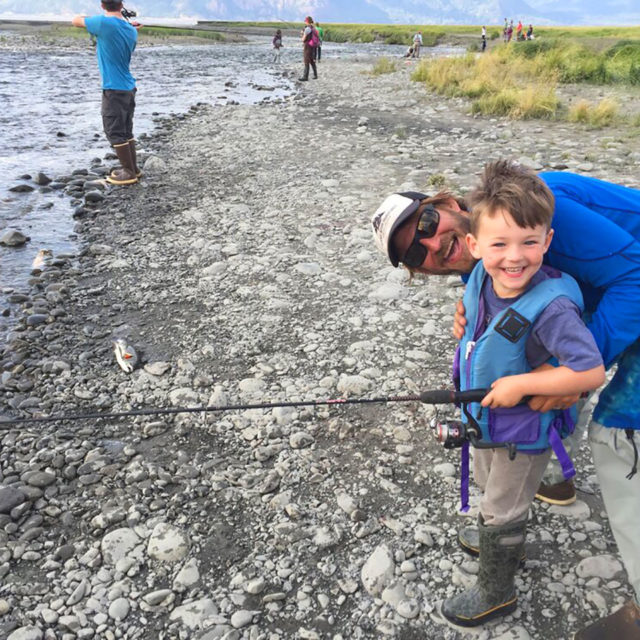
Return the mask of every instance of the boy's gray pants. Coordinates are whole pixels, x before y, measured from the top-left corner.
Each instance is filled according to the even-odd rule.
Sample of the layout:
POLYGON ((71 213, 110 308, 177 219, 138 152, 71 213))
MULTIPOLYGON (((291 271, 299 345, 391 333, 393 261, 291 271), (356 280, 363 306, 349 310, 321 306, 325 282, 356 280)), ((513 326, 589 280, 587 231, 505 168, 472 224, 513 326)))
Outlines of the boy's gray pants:
POLYGON ((473 449, 473 469, 475 482, 484 491, 479 507, 485 524, 489 526, 501 526, 505 524, 522 520, 526 517, 539 485, 550 456, 551 448, 537 455, 518 453, 513 461, 509 459, 508 452, 504 447, 495 449, 473 449))

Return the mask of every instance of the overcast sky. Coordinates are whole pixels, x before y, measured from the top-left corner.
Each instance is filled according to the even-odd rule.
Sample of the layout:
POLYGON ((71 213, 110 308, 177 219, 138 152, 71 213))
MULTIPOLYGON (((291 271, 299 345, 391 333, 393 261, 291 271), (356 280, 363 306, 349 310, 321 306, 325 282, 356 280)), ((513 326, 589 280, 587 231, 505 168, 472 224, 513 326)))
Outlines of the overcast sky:
MULTIPOLYGON (((500 24, 505 17, 541 24, 587 24, 640 25, 640 0, 523 0, 127 0, 126 6, 137 10, 141 17, 185 17, 214 20, 274 20, 301 21, 308 13, 321 22, 344 22, 422 24, 500 24)), ((0 15, 25 14, 67 17, 79 13, 91 14, 99 12, 100 0, 0 0, 0 15)))

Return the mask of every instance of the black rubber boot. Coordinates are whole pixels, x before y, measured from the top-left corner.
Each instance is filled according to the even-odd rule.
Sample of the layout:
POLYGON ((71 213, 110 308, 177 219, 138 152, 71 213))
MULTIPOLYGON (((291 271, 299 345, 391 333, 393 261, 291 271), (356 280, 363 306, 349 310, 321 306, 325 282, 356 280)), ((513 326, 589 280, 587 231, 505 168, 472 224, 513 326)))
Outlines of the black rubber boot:
MULTIPOLYGON (((480 552, 479 531, 476 525, 463 527, 458 532, 458 542, 461 549, 473 557, 478 557, 480 552)), ((522 566, 526 560, 526 552, 524 548, 520 560, 520 566, 522 566)))
POLYGON ((137 163, 137 156, 135 142, 133 138, 128 141, 131 151, 133 162, 134 170, 137 178, 139 178, 143 175, 137 163))
POLYGON ((301 81, 308 81, 309 77, 309 64, 307 63, 305 63, 303 76, 298 79, 301 81))
POLYGON ((113 147, 121 164, 121 168, 115 170, 106 178, 107 182, 117 185, 124 185, 133 184, 138 182, 135 169, 135 161, 132 156, 130 142, 126 142, 121 144, 115 145, 113 147))
POLYGON ((442 613, 447 620, 459 626, 472 627, 480 625, 494 618, 506 615, 514 611, 517 605, 514 577, 523 553, 527 519, 500 526, 486 526, 479 516, 478 531, 479 529, 480 566, 476 584, 469 589, 443 602, 442 613))
MULTIPOLYGON (((318 79, 317 69, 315 61, 312 61, 311 64, 312 69, 314 74, 313 77, 313 79, 318 79)), ((308 69, 307 71, 307 77, 308 75, 308 69)))

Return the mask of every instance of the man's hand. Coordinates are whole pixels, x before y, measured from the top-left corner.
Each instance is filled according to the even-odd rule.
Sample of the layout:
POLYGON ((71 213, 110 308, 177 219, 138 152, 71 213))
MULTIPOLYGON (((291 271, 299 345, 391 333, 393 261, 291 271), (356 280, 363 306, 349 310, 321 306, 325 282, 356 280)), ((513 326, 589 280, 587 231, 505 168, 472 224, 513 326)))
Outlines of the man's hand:
POLYGON ((482 400, 481 405, 484 407, 496 408, 501 407, 512 407, 518 404, 522 399, 526 392, 522 387, 521 376, 515 375, 501 378, 495 381, 491 386, 491 390, 482 400))
POLYGON ((567 409, 574 405, 580 398, 579 393, 578 395, 558 396, 533 396, 527 405, 534 411, 545 412, 552 410, 556 410, 567 409))
POLYGON ((72 26, 77 27, 81 27, 81 28, 85 27, 85 16, 83 15, 77 15, 72 18, 72 26))
MULTIPOLYGON (((578 401, 581 395, 564 395, 562 396, 534 396, 529 400, 528 405, 530 409, 543 413, 552 410, 557 410, 568 409, 578 401)), ((534 372, 548 370, 553 368, 551 364, 544 363, 534 370, 534 372)))
POLYGON ((461 300, 459 300, 456 306, 456 311, 454 315, 453 335, 456 339, 461 340, 464 334, 465 328, 467 321, 465 315, 465 309, 463 304, 461 300))

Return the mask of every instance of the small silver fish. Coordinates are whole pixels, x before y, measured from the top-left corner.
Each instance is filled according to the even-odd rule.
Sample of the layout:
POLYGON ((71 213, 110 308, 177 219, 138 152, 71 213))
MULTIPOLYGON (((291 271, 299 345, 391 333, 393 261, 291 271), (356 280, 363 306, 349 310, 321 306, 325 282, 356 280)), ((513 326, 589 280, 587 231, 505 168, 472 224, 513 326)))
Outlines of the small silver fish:
POLYGON ((40 270, 43 265, 52 257, 53 253, 50 249, 41 249, 37 254, 34 259, 32 263, 32 269, 36 270, 36 269, 40 270))
POLYGON ((135 369, 139 362, 138 356, 134 348, 121 338, 117 339, 113 340, 113 344, 115 357, 119 365, 125 372, 130 373, 135 369))

